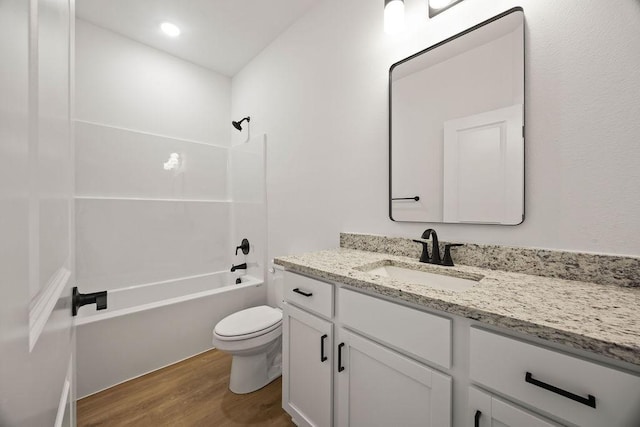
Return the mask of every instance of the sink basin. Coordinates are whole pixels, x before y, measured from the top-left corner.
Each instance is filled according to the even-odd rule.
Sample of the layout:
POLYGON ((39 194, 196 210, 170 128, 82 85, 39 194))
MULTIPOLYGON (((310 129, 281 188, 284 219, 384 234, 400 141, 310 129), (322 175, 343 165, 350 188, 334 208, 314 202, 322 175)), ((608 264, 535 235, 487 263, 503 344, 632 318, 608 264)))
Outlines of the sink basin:
POLYGON ((433 288, 454 291, 465 291, 475 286, 482 277, 475 278, 464 278, 441 274, 429 272, 417 269, 408 268, 404 266, 390 265, 385 265, 362 270, 370 274, 385 277, 389 277, 401 281, 413 284, 428 286, 433 288))

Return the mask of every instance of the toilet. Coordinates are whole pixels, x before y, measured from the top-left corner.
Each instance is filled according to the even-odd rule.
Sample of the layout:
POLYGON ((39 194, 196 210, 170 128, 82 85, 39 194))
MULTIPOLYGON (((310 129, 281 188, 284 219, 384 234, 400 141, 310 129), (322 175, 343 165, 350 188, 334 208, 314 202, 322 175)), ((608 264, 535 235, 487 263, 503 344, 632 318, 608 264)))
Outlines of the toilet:
POLYGON ((281 375, 282 346, 282 310, 264 305, 246 309, 232 314, 224 318, 216 324, 213 333, 213 344, 217 349, 232 354, 232 363, 229 388, 234 394, 246 394, 257 390, 267 385, 281 375))

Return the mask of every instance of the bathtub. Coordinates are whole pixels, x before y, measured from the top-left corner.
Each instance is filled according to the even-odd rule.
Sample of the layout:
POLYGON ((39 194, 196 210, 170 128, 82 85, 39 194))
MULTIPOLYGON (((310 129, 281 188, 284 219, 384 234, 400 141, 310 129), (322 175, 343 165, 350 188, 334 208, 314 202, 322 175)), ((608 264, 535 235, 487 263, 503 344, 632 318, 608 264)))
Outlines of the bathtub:
POLYGON ((81 308, 76 319, 76 336, 77 396, 81 398, 187 358, 212 348, 212 331, 215 324, 224 317, 239 310, 266 303, 266 290, 262 280, 244 275, 240 284, 235 283, 237 275, 225 271, 154 283, 111 290, 108 293, 108 309, 97 312, 89 306, 81 308))

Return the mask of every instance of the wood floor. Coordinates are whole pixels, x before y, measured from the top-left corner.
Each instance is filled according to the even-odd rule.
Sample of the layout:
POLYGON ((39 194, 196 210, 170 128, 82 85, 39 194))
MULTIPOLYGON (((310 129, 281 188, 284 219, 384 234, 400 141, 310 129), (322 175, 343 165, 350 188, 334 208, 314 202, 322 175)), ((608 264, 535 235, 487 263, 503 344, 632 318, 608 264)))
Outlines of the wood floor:
POLYGON ((250 426, 294 426, 290 418, 281 407, 281 378, 266 387, 253 393, 242 395, 236 395, 230 392, 228 387, 231 359, 229 355, 216 350, 212 350, 197 356, 111 388, 78 401, 77 408, 78 426, 107 426, 111 427, 124 426, 219 426, 223 427, 250 426))

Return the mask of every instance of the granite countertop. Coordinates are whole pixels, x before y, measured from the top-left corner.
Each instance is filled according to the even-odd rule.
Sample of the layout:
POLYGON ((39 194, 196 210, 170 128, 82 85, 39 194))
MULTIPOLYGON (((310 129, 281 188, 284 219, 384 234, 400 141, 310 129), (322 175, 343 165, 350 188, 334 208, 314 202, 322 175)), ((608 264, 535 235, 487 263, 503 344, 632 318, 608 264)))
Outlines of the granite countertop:
POLYGON ((488 324, 506 328, 578 349, 584 350, 640 366, 640 289, 553 278, 460 265, 446 267, 421 263, 411 258, 344 248, 276 258, 274 262, 289 270, 344 284, 356 288, 472 319, 488 324), (373 275, 357 269, 388 265, 390 261, 396 264, 459 277, 480 280, 471 289, 460 291, 443 290, 373 275))

